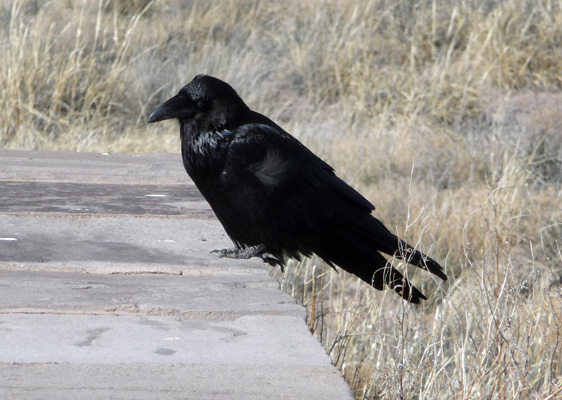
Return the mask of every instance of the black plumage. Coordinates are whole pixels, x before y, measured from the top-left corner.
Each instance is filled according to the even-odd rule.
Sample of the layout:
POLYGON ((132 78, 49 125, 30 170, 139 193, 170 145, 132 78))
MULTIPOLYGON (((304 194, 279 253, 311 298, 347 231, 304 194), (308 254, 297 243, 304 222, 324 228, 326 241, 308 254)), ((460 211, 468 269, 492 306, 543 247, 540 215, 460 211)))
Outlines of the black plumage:
POLYGON ((372 216, 374 206, 355 190, 334 174, 334 169, 268 118, 250 109, 230 85, 214 77, 198 75, 176 95, 157 108, 149 117, 148 123, 174 118, 179 120, 183 163, 187 172, 210 205, 236 247, 217 251, 223 257, 246 258, 258 256, 270 263, 283 265, 287 257, 298 258, 315 253, 331 266, 337 265, 380 290, 385 284, 414 304, 426 297, 383 257, 380 252, 405 260, 409 263, 425 269, 445 280, 446 276, 437 262, 426 256, 395 236, 377 219, 372 216))

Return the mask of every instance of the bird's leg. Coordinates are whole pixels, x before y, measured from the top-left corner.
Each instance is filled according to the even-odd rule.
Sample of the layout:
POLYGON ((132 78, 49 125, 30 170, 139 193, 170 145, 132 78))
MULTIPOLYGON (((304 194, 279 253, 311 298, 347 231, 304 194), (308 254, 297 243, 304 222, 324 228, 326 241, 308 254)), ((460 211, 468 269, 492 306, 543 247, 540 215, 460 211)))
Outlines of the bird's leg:
POLYGON ((266 251, 265 245, 261 244, 259 245, 252 246, 241 249, 235 248, 221 249, 217 249, 210 252, 213 253, 218 253, 220 258, 249 259, 253 257, 260 257, 265 262, 273 266, 280 265, 283 272, 283 263, 275 257, 266 251))

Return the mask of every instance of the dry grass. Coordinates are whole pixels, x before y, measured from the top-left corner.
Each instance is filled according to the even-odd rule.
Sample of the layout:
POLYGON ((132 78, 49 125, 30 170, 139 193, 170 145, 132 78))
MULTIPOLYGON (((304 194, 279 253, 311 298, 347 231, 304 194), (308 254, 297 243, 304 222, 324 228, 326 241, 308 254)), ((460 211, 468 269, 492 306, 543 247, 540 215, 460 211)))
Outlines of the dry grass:
POLYGON ((412 278, 432 298, 419 308, 404 304, 392 293, 374 291, 346 274, 335 274, 314 258, 288 268, 282 283, 309 307, 311 326, 345 374, 359 398, 491 399, 562 398, 562 73, 562 12, 560 2, 515 0, 495 1, 385 1, 319 0, 307 2, 243 1, 13 1, 0 2, 0 48, 4 56, 0 62, 0 144, 7 148, 77 151, 179 152, 177 127, 172 124, 145 127, 147 113, 199 73, 208 73, 229 81, 253 108, 267 114, 325 158, 377 206, 376 215, 399 234, 443 262, 451 279, 446 285, 418 274, 412 278))

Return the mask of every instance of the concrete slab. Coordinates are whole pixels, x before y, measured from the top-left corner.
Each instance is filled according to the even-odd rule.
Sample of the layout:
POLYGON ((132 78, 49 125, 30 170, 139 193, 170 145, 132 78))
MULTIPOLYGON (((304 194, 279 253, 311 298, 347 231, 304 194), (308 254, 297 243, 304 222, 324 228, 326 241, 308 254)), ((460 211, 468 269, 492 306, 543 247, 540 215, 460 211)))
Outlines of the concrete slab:
MULTIPOLYGON (((278 289, 279 285, 264 273, 247 274, 230 274, 226 272, 220 275, 209 274, 176 276, 157 274, 93 274, 35 271, 14 271, 0 270, 0 322, 3 315, 16 314, 91 314, 96 315, 106 313, 118 315, 123 314, 141 314, 153 316, 175 316, 185 318, 216 320, 233 319, 251 315, 305 317, 305 310, 296 304, 292 298, 278 289)), ((2 336, 0 332, 0 344, 2 336)))
POLYGON ((107 214, 121 215, 125 214, 138 215, 181 215, 188 213, 193 216, 208 218, 213 216, 212 212, 201 200, 201 196, 194 185, 139 185, 107 184, 52 182, 0 181, 3 203, 1 207, 11 214, 32 213, 56 213, 74 215, 107 214))
POLYGON ((8 150, 0 149, 0 180, 64 182, 85 183, 151 184, 155 185, 186 184, 194 185, 186 176, 181 161, 181 154, 158 154, 136 155, 125 154, 91 153, 49 152, 8 150))
POLYGON ((24 364, 0 365, 0 377, 10 373, 10 384, 2 388, 3 398, 10 399, 43 400, 48 399, 66 400, 85 399, 154 400, 166 399, 191 400, 207 399, 225 400, 267 399, 278 400, 302 400, 347 399, 352 398, 333 383, 339 379, 333 368, 290 365, 259 365, 153 364, 148 368, 143 364, 128 363, 111 365, 103 364, 37 364, 24 364))
POLYGON ((190 211, 185 210, 185 214, 177 218, 159 218, 152 216, 83 215, 79 216, 47 213, 31 215, 0 215, 0 267, 6 269, 72 271, 96 273, 154 273, 191 274, 254 273, 267 274, 265 267, 258 259, 248 260, 228 260, 209 255, 213 249, 233 246, 216 219, 206 216, 202 219, 189 218, 190 211))
POLYGON ((288 365, 326 366, 326 356, 318 358, 315 354, 321 347, 307 345, 309 333, 300 317, 259 315, 241 317, 231 321, 214 321, 180 318, 127 315, 12 314, 0 316, 0 324, 10 328, 0 334, 3 346, 0 362, 25 363, 96 363, 109 365, 117 363, 174 364, 205 364, 230 365, 234 368, 239 365, 269 365, 274 358, 275 364, 288 365), (294 338, 295 346, 287 348, 286 337, 294 338))
POLYGON ((0 344, 0 398, 21 399, 304 399, 349 399, 353 398, 340 373, 331 364, 322 346, 310 335, 304 321, 305 310, 282 291, 259 260, 225 260, 209 254, 211 249, 232 246, 218 222, 185 174, 178 155, 147 155, 143 156, 0 151, 0 344))

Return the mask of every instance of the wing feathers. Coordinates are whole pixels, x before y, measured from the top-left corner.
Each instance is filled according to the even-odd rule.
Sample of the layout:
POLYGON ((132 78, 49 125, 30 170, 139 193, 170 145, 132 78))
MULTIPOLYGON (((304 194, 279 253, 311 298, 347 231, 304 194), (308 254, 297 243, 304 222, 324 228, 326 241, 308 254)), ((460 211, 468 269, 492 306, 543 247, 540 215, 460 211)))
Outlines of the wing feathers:
POLYGON ((385 284, 414 304, 426 297, 408 282, 379 252, 400 258, 429 271, 444 279, 445 275, 438 264, 396 237, 378 220, 371 215, 374 206, 359 193, 334 174, 333 169, 294 138, 279 128, 262 124, 248 124, 232 131, 226 166, 229 177, 234 177, 237 187, 231 192, 222 194, 222 206, 237 211, 236 216, 221 221, 235 242, 248 246, 262 244, 274 255, 280 259, 286 256, 295 257, 316 253, 330 265, 337 265, 380 290, 385 284), (248 204, 248 199, 259 202, 248 204), (245 194, 237 197, 236 192, 245 194))

